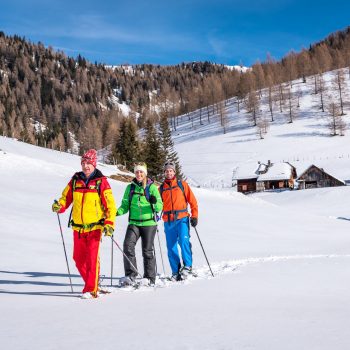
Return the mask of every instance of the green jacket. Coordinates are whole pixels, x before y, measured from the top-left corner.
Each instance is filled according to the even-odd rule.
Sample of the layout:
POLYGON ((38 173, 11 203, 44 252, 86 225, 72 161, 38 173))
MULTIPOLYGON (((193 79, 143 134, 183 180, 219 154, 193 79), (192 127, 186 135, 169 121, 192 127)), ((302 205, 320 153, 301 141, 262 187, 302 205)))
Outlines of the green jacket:
MULTIPOLYGON (((138 185, 135 179, 132 182, 135 186, 134 192, 131 199, 129 203, 131 184, 127 186, 120 206, 117 211, 118 216, 126 214, 129 210, 130 205, 129 224, 140 226, 152 226, 156 225, 156 221, 154 219, 154 214, 150 203, 146 200, 145 190, 143 187, 138 185)), ((147 186, 149 186, 149 195, 153 195, 157 198, 157 202, 153 206, 154 212, 159 212, 162 210, 163 206, 162 200, 159 192, 157 187, 150 178, 148 180, 147 186)))

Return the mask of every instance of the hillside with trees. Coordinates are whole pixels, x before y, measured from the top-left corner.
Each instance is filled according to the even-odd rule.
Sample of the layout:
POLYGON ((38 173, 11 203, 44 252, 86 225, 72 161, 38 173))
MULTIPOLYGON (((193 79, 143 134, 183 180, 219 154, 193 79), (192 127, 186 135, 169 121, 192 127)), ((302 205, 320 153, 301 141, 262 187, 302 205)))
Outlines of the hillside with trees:
MULTIPOLYGON (((184 63, 174 66, 144 65, 108 67, 100 63, 91 63, 81 56, 73 58, 40 43, 34 44, 18 36, 7 36, 0 31, 0 133, 5 136, 14 137, 23 141, 65 151, 80 153, 91 147, 100 149, 111 145, 111 162, 123 163, 128 169, 136 159, 148 160, 150 146, 158 148, 154 151, 160 160, 170 156, 178 161, 167 129, 176 130, 181 114, 190 116, 192 111, 198 110, 200 123, 205 121, 209 123, 214 115, 219 115, 221 125, 225 131, 227 120, 225 109, 228 100, 234 96, 238 112, 243 102, 252 124, 264 130, 267 126, 259 117, 259 105, 264 93, 270 107, 270 120, 274 121, 274 108, 289 109, 289 122, 293 122, 293 102, 298 94, 291 89, 291 81, 301 78, 303 82, 313 78, 314 94, 320 94, 320 105, 322 110, 329 109, 334 117, 343 113, 342 86, 345 77, 342 69, 334 80, 334 88, 339 91, 340 99, 324 105, 324 86, 323 73, 337 68, 348 68, 350 78, 350 28, 332 34, 324 40, 298 52, 291 51, 278 62, 268 55, 264 62, 256 62, 251 68, 243 72, 209 62, 198 62, 184 63), (126 118, 121 111, 120 104, 127 105, 130 111, 126 118)), ((157 176, 157 164, 151 166, 157 176)))

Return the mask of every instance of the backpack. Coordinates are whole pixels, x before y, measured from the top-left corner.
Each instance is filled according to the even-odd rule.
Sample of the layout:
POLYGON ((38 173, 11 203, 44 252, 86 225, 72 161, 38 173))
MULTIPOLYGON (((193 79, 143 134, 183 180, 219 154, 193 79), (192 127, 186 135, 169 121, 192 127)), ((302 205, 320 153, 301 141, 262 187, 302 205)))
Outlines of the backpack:
MULTIPOLYGON (((144 189, 143 193, 135 192, 136 187, 135 183, 131 183, 130 185, 129 200, 129 222, 130 220, 130 211, 132 198, 134 194, 139 194, 137 195, 145 196, 146 200, 150 203, 151 208, 154 215, 154 219, 157 222, 160 218, 156 212, 155 211, 153 206, 150 202, 149 200, 150 198, 150 187, 153 183, 152 181, 151 183, 147 183, 146 187, 144 189)), ((141 220, 137 220, 133 219, 133 221, 140 221, 140 222, 144 221, 148 221, 153 220, 153 219, 141 220)))
MULTIPOLYGON (((175 186, 164 189, 164 184, 161 185, 159 189, 162 198, 162 196, 163 192, 167 190, 171 190, 174 188, 179 187, 181 190, 185 199, 186 204, 188 204, 188 201, 186 196, 185 193, 183 184, 181 180, 177 180, 177 185, 175 186)), ((177 215, 182 212, 187 212, 187 206, 185 209, 177 210, 164 211, 163 210, 162 215, 168 215, 168 220, 170 220, 170 214, 173 214, 175 218, 176 221, 177 219, 177 215)))
POLYGON ((172 187, 165 189, 164 188, 164 184, 161 184, 160 188, 159 189, 161 197, 162 197, 163 192, 166 190, 171 190, 172 188, 176 188, 178 186, 181 190, 184 196, 186 203, 188 203, 185 193, 183 184, 181 180, 177 180, 177 186, 172 187))
MULTIPOLYGON (((100 179, 96 181, 96 189, 101 200, 101 192, 100 188, 102 180, 100 179)), ((77 179, 74 177, 73 176, 72 191, 74 192, 76 188, 76 183, 77 179)))
MULTIPOLYGON (((136 192, 136 194, 143 195, 145 196, 147 201, 149 202, 150 194, 150 186, 153 183, 147 184, 144 190, 144 194, 136 192)), ((129 198, 129 209, 130 209, 132 198, 135 193, 135 189, 136 187, 135 183, 131 183, 130 187, 129 198)))

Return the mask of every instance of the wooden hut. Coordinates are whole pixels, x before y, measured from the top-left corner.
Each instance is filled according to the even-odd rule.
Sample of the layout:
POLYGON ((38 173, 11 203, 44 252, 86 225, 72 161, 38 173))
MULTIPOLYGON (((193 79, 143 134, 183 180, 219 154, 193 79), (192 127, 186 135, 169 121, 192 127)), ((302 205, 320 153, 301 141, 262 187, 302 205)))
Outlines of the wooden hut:
POLYGON ((257 188, 256 187, 257 179, 259 175, 259 169, 261 166, 259 162, 258 164, 254 162, 255 163, 247 163, 242 165, 235 170, 233 176, 232 181, 236 184, 238 193, 239 192, 246 193, 252 192, 256 192, 257 188))
POLYGON ((326 187, 345 186, 345 182, 339 179, 338 179, 326 172, 325 172, 323 168, 320 168, 314 165, 309 166, 297 179, 299 189, 317 188, 326 187))
POLYGON ((258 176, 257 183, 257 188, 263 190, 289 189, 293 189, 295 180, 297 176, 296 168, 287 162, 281 162, 277 163, 267 163, 269 164, 267 172, 258 176))

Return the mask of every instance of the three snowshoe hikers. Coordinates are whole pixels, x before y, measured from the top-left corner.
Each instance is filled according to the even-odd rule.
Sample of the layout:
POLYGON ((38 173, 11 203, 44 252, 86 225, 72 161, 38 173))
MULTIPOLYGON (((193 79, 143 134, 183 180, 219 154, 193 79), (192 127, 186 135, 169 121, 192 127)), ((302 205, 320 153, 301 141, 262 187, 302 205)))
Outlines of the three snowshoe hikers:
POLYGON ((102 235, 102 231, 107 236, 113 236, 114 228, 114 222, 116 214, 116 208, 111 188, 105 176, 96 168, 97 158, 97 153, 95 149, 91 149, 82 156, 81 161, 82 172, 76 172, 63 191, 61 198, 52 205, 52 210, 57 213, 63 213, 72 203, 72 208, 70 224, 72 226, 74 239, 73 258, 77 268, 85 284, 82 293, 82 298, 96 298, 98 295, 98 286, 100 266, 99 255, 99 251, 102 235))
POLYGON ((169 161, 165 163, 164 168, 165 179, 159 189, 163 203, 163 215, 164 227, 166 238, 168 257, 172 272, 172 280, 177 281, 184 279, 192 272, 192 252, 190 238, 189 222, 194 228, 198 222, 198 208, 197 201, 192 191, 186 181, 181 180, 177 180, 175 170, 175 164, 169 161), (181 265, 178 246, 180 246, 183 265, 181 265), (191 210, 191 215, 189 217, 188 208, 189 203, 191 210))
POLYGON ((120 206, 117 211, 117 216, 123 215, 129 212, 129 221, 123 245, 123 250, 126 256, 124 256, 124 263, 125 277, 121 279, 121 284, 133 284, 138 273, 135 269, 137 266, 135 252, 135 247, 138 240, 141 236, 142 251, 144 270, 144 278, 148 280, 148 285, 154 285, 156 278, 156 263, 154 251, 154 240, 157 228, 156 213, 161 211, 163 206, 160 194, 157 187, 151 179, 147 177, 147 165, 143 162, 135 164, 134 170, 135 176, 131 184, 127 186, 120 206))

